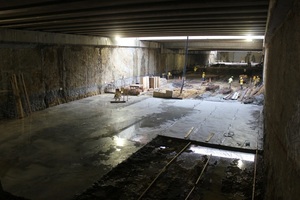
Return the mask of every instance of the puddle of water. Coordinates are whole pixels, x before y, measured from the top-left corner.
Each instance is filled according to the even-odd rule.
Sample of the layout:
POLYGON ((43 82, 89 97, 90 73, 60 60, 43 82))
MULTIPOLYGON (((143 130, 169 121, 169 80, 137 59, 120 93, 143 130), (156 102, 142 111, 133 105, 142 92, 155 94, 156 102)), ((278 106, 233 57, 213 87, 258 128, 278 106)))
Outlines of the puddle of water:
POLYGON ((127 140, 118 136, 114 136, 113 139, 114 143, 116 147, 124 147, 126 145, 127 141, 127 140))
POLYGON ((122 131, 118 134, 118 137, 121 138, 129 140, 134 137, 137 133, 137 131, 140 127, 140 123, 136 123, 131 126, 122 131))

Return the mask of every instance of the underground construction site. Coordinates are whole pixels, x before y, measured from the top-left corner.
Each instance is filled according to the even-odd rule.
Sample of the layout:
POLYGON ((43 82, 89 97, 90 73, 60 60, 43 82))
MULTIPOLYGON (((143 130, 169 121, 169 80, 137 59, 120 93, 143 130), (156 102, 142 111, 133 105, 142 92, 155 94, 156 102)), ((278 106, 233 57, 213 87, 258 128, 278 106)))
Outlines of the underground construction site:
POLYGON ((62 200, 105 199, 109 200, 150 199, 178 199, 217 200, 221 199, 294 200, 300 197, 300 93, 299 81, 300 25, 300 2, 296 0, 194 1, 156 0, 132 1, 126 0, 106 1, 82 0, 70 1, 42 0, 14 1, 0 2, 0 195, 0 199, 62 200))

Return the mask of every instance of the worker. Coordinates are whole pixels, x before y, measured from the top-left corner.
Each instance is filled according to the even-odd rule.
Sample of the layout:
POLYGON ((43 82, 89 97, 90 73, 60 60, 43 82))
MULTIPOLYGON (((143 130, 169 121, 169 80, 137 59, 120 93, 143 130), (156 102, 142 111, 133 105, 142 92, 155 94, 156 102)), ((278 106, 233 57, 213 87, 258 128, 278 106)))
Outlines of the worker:
POLYGON ((205 81, 205 72, 203 72, 202 75, 202 80, 205 81))
POLYGON ((233 76, 231 76, 228 80, 229 85, 229 89, 231 89, 231 85, 233 81, 233 76))
POLYGON ((195 66, 194 67, 194 72, 195 74, 198 68, 195 66))
POLYGON ((244 81, 242 76, 241 76, 239 81, 240 83, 241 91, 243 89, 243 85, 244 81))
POLYGON ((170 71, 169 71, 167 75, 167 80, 168 78, 169 80, 172 75, 170 71))
POLYGON ((256 76, 253 76, 253 84, 255 87, 256 83, 256 76))
POLYGON ((258 75, 256 78, 256 82, 255 86, 258 86, 260 83, 260 77, 258 75))
POLYGON ((116 89, 114 97, 115 101, 118 101, 116 100, 120 101, 122 94, 121 90, 120 89, 116 89))

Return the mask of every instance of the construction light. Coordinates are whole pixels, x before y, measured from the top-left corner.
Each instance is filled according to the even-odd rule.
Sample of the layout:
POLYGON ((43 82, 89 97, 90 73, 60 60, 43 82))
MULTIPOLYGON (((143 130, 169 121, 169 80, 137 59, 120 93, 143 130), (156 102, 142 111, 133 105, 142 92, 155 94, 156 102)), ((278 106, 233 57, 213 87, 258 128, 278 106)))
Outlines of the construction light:
POLYGON ((246 41, 248 42, 252 42, 253 40, 253 36, 249 35, 246 37, 246 41))
MULTIPOLYGON (((246 40, 250 40, 252 41, 254 39, 263 40, 264 38, 264 36, 252 36, 248 35, 246 36, 189 36, 189 40, 235 40, 233 39, 241 40, 239 39, 246 40)), ((147 41, 156 40, 186 40, 186 36, 169 36, 167 37, 139 37, 136 39, 141 40, 149 40, 147 41)))

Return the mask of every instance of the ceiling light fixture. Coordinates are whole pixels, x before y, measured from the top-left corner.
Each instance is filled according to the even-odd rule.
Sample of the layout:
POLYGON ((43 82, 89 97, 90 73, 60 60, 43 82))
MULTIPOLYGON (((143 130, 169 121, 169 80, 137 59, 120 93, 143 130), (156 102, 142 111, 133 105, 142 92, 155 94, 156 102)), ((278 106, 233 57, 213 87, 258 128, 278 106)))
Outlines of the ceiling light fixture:
MULTIPOLYGON (((189 36, 189 40, 228 40, 226 39, 230 40, 237 39, 247 40, 251 39, 251 41, 254 39, 258 39, 263 40, 264 38, 264 36, 251 36, 247 35, 249 36, 189 36)), ((169 37, 139 37, 136 39, 141 40, 177 40, 186 40, 186 36, 171 36, 169 37)))

